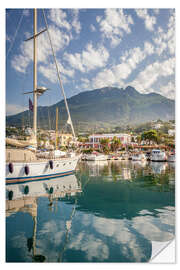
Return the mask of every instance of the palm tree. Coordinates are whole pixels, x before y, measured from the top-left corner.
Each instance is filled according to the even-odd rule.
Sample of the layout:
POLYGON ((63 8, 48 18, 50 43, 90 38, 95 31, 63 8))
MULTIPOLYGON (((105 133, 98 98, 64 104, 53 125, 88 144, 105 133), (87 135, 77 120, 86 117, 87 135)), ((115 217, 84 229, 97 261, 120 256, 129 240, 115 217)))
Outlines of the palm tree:
POLYGON ((151 141, 157 142, 158 140, 158 135, 156 130, 148 130, 150 131, 146 131, 142 133, 141 138, 143 140, 148 141, 149 145, 151 141))
POLYGON ((113 151, 117 151, 120 146, 121 146, 121 142, 120 139, 115 136, 114 136, 111 143, 111 150, 113 151))
POLYGON ((109 151, 109 142, 110 142, 109 138, 104 138, 100 140, 100 145, 102 146, 103 152, 108 153, 109 151))

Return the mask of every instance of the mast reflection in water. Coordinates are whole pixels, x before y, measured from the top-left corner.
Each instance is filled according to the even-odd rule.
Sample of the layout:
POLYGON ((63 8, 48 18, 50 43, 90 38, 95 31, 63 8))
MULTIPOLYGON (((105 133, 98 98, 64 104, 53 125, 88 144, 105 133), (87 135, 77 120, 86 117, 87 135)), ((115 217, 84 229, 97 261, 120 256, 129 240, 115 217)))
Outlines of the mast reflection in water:
POLYGON ((174 238, 175 210, 175 169, 173 164, 163 163, 153 163, 125 161, 102 161, 98 162, 80 162, 77 174, 51 180, 25 184, 6 185, 6 262, 31 262, 35 261, 42 262, 146 262, 150 260, 152 251, 152 241, 166 242, 174 238))

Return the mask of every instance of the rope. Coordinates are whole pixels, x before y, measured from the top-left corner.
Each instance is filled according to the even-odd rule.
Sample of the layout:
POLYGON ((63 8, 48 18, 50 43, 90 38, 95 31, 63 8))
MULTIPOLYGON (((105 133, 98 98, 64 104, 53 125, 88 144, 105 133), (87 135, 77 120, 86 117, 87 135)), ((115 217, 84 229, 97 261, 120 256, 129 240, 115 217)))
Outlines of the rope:
POLYGON ((56 67, 56 69, 60 85, 64 99, 65 104, 68 115, 68 122, 71 126, 72 131, 74 138, 75 136, 75 134, 71 118, 67 102, 63 86, 61 79, 60 74, 58 67, 58 66, 55 54, 53 47, 52 42, 49 31, 47 22, 44 10, 43 8, 43 14, 45 22, 48 35, 52 51, 56 67))
POLYGON ((14 37, 11 43, 7 53, 7 59, 8 57, 8 56, 14 44, 14 42, 16 38, 16 36, 20 27, 23 17, 24 16, 23 11, 22 12, 18 25, 16 30, 15 33, 14 37))

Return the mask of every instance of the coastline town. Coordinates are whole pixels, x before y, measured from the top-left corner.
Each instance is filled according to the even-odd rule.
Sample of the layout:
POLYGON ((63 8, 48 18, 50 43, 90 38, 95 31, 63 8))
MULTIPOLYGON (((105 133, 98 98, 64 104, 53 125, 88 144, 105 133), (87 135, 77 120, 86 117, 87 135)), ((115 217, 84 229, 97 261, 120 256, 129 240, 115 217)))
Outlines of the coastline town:
MULTIPOLYGON (((52 151, 56 150, 56 152, 61 151, 63 157, 64 151, 73 151, 81 154, 81 160, 106 160, 110 159, 119 160, 153 160, 152 151, 159 150, 158 155, 162 155, 162 157, 156 157, 155 161, 175 161, 175 124, 173 120, 166 122, 159 120, 137 126, 132 132, 128 126, 124 132, 104 132, 91 132, 83 133, 79 132, 78 136, 74 138, 72 134, 68 133, 63 133, 57 130, 48 130, 38 129, 38 148, 37 152, 41 152, 41 157, 44 157, 52 151)), ((27 140, 32 134, 32 128, 27 128, 19 129, 15 127, 7 127, 6 129, 7 137, 15 139, 23 139, 27 140)), ((11 148, 11 156, 13 152, 13 150, 17 160, 17 155, 22 152, 11 148)), ((32 150, 27 152, 34 152, 33 147, 29 146, 24 149, 32 150)), ((8 150, 8 144, 7 147, 7 160, 10 153, 8 150)))

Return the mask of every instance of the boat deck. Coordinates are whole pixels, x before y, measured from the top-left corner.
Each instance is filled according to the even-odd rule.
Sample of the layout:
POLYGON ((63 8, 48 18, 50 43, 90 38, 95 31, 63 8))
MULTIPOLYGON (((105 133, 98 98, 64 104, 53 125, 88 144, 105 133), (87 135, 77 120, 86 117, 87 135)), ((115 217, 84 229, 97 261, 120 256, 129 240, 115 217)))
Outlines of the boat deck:
MULTIPOLYGON (((37 157, 35 153, 29 150, 19 149, 6 149, 6 162, 14 162, 12 163, 19 162, 35 162, 46 161, 51 158, 49 158, 37 157)), ((67 158, 70 159, 70 157, 66 157, 54 158, 53 157, 50 159, 57 160, 66 160, 67 158)))

